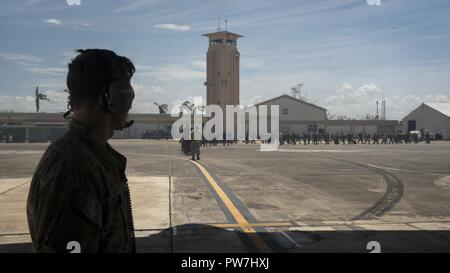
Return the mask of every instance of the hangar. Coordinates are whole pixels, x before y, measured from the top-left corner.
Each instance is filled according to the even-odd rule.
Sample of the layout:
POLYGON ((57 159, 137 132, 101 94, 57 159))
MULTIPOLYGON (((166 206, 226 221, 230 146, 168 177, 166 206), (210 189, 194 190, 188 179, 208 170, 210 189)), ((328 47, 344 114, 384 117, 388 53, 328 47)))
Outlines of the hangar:
POLYGON ((450 103, 422 103, 422 104, 402 119, 400 127, 403 132, 419 130, 422 131, 428 130, 432 134, 434 134, 436 139, 450 140, 450 103))
POLYGON ((297 134, 310 133, 316 133, 327 132, 331 134, 356 134, 361 133, 382 135, 383 134, 398 134, 398 120, 329 120, 326 115, 327 109, 285 94, 259 103, 254 106, 258 107, 264 105, 279 105, 280 131, 285 132, 289 131, 297 134))

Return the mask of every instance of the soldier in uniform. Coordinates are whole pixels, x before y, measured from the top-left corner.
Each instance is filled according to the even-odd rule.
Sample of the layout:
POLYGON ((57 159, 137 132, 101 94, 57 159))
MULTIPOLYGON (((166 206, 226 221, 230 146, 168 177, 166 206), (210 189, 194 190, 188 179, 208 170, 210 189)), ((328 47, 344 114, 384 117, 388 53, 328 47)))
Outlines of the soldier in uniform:
POLYGON ((387 139, 387 135, 384 133, 382 136, 382 143, 380 144, 387 144, 388 143, 387 139))
POLYGON ((411 142, 411 136, 409 131, 408 130, 404 136, 404 139, 406 144, 410 144, 411 142))
POLYGON ((392 134, 390 134, 389 137, 389 144, 394 144, 395 142, 395 136, 392 134))
POLYGON ((429 131, 426 131, 425 136, 425 142, 428 144, 430 144, 431 137, 429 131))
POLYGON ((107 141, 113 136, 113 131, 130 127, 133 121, 126 121, 135 95, 130 80, 135 71, 134 65, 128 58, 119 56, 110 50, 88 49, 86 50, 77 50, 78 54, 68 66, 67 84, 69 91, 69 111, 63 116, 72 118, 67 133, 48 147, 37 166, 31 182, 27 203, 27 218, 33 247, 36 252, 69 252, 73 244, 76 251, 84 253, 123 252, 131 253, 135 252, 135 239, 130 194, 125 173, 126 165, 126 158, 110 146, 107 141))
POLYGON ((353 144, 353 138, 354 140, 353 135, 353 134, 349 132, 348 134, 347 132, 347 143, 348 145, 353 144))
POLYGON ((192 160, 200 160, 200 156, 199 158, 200 152, 200 140, 195 139, 195 132, 199 130, 197 129, 193 130, 192 130, 191 134, 190 145, 191 149, 192 160))
POLYGON ((330 143, 330 136, 328 132, 325 132, 324 135, 324 140, 326 145, 329 145, 330 143))
POLYGON ((345 145, 346 134, 345 136, 343 133, 344 132, 341 132, 341 136, 342 144, 345 145))
POLYGON ((337 132, 334 136, 334 144, 338 145, 339 143, 339 139, 340 139, 338 134, 337 132))
POLYGON ((371 139, 371 135, 370 134, 366 134, 365 137, 364 144, 370 144, 371 139))
POLYGON ((375 134, 374 132, 373 139, 373 144, 377 144, 378 146, 379 142, 379 137, 376 132, 375 134))
MULTIPOLYGON (((284 145, 285 139, 284 140, 284 135, 281 131, 279 134, 279 137, 280 145, 284 145)), ((246 143, 249 143, 249 137, 247 132, 246 139, 246 143)))
POLYGON ((179 142, 181 145, 181 149, 183 153, 187 153, 184 151, 186 150, 185 145, 184 138, 182 137, 179 141, 179 142))
POLYGON ((361 131, 358 135, 358 140, 357 144, 361 143, 362 144, 363 144, 364 138, 363 139, 363 134, 361 131))

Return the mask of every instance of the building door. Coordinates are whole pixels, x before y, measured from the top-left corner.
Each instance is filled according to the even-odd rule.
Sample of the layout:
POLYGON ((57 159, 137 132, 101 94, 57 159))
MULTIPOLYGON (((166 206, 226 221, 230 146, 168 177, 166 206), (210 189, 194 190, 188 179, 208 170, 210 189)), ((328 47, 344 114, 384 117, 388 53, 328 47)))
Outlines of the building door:
POLYGON ((414 120, 409 120, 408 123, 408 129, 409 133, 411 131, 415 131, 416 129, 416 121, 414 120))

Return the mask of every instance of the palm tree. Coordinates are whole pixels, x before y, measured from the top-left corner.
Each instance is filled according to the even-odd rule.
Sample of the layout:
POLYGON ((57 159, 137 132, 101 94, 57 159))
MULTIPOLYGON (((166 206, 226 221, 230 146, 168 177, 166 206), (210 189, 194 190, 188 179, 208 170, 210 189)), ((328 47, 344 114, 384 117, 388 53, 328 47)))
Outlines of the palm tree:
POLYGON ((196 105, 194 109, 195 110, 197 110, 201 112, 202 114, 206 109, 207 108, 203 105, 196 105))
POLYGON ((159 114, 163 114, 167 113, 168 109, 168 105, 166 104, 159 104, 155 102, 154 101, 154 105, 156 105, 157 106, 159 110, 159 114))
POLYGON ((189 102, 191 101, 184 101, 182 104, 182 106, 186 106, 184 107, 188 108, 189 112, 195 114, 196 112, 197 111, 204 112, 206 108, 205 107, 204 105, 194 105, 196 104, 189 102))
MULTIPOLYGON (((158 106, 159 112, 160 116, 162 114, 166 114, 168 110, 168 105, 166 104, 159 104, 155 102, 154 101, 154 105, 158 106)), ((157 120, 157 137, 159 138, 160 119, 158 115, 157 120)))
POLYGON ((184 101, 182 104, 182 106, 184 106, 188 108, 189 112, 192 112, 193 111, 195 106, 194 103, 189 102, 191 101, 184 101))

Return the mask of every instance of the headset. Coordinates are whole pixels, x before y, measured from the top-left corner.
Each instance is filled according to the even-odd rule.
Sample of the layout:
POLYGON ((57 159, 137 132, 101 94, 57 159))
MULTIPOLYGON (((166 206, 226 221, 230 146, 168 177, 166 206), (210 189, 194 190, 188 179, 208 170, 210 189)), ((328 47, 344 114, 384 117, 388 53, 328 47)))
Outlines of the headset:
MULTIPOLYGON (((133 100, 135 96, 134 90, 131 85, 130 80, 126 78, 122 78, 117 80, 112 83, 103 96, 105 110, 113 114, 119 114, 127 112, 131 109, 133 100)), ((126 121, 124 127, 120 130, 122 130, 131 126, 134 124, 134 120, 129 120, 131 121, 126 121)))
MULTIPOLYGON (((105 111, 116 115, 130 111, 135 95, 134 90, 128 78, 119 78, 111 83, 111 85, 106 90, 103 95, 103 107, 105 111)), ((68 110, 64 115, 64 119, 71 119, 72 105, 70 101, 70 95, 69 97, 67 106, 68 110)), ((124 126, 119 130, 122 130, 131 126, 134 124, 134 120, 130 120, 125 122, 124 126)))

